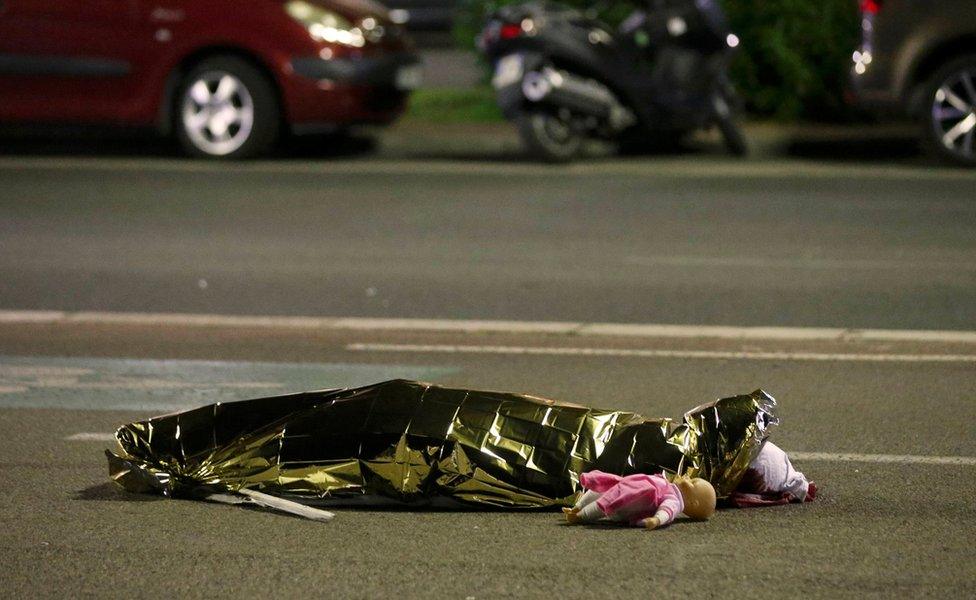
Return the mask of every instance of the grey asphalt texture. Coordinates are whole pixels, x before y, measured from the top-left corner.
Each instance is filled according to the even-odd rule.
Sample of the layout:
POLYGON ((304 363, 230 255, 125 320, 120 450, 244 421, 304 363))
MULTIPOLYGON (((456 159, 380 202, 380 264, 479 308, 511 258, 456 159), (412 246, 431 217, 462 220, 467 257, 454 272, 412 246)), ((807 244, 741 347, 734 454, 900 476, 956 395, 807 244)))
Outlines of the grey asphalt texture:
MULTIPOLYGON (((160 311, 253 314, 431 317, 748 325, 837 326, 919 329, 976 329, 976 173, 927 165, 854 165, 790 159, 735 161, 717 150, 688 155, 598 161, 556 168, 524 162, 514 153, 486 152, 480 161, 423 158, 415 146, 339 160, 287 159, 230 165, 158 158, 11 157, 0 159, 0 306, 77 310, 160 311)), ((424 135, 421 128, 407 131, 414 138, 424 135)))
MULTIPOLYGON (((102 433, 151 414, 146 408, 118 410, 112 402, 196 404, 223 394, 263 395, 263 389, 221 390, 232 367, 242 383, 269 384, 276 362, 291 373, 305 366, 343 383, 413 375, 449 385, 516 391, 673 418, 705 401, 762 387, 778 398, 782 422, 772 439, 790 452, 976 457, 976 369, 971 362, 880 362, 387 353, 353 351, 348 344, 367 342, 935 354, 976 354, 971 344, 672 340, 500 334, 455 334, 0 323, 0 596, 284 596, 448 598, 697 596, 712 597, 971 597, 975 592, 976 466, 797 460, 823 492, 817 501, 801 506, 722 511, 708 523, 680 523, 660 531, 567 527, 557 513, 340 510, 334 522, 323 524, 228 506, 127 495, 108 483, 101 442, 66 440, 76 433, 102 433), (120 358, 163 373, 119 384, 120 358), (193 361, 193 377, 180 379, 173 360, 193 361), (23 387, 41 401, 17 405, 23 387)), ((686 155, 628 158, 553 169, 492 153, 449 159, 450 147, 422 151, 392 134, 394 148, 363 156, 302 156, 236 165, 194 163, 151 152, 149 156, 9 154, 0 158, 0 308, 304 315, 513 319, 976 330, 976 175, 910 159, 893 164, 771 157, 738 163, 708 149, 686 155)), ((304 383, 282 375, 273 394, 304 383)))

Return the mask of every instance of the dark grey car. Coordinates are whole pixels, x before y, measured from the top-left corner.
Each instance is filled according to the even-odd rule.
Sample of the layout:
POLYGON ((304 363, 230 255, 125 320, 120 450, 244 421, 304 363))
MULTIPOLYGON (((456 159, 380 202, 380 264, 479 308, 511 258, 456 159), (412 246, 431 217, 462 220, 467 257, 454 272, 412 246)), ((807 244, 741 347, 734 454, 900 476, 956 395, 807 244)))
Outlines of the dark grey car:
POLYGON ((976 0, 861 0, 863 41, 861 47, 853 53, 853 91, 860 104, 870 107, 894 108, 916 117, 925 125, 925 137, 932 147, 945 157, 970 166, 976 166, 976 18, 976 0))

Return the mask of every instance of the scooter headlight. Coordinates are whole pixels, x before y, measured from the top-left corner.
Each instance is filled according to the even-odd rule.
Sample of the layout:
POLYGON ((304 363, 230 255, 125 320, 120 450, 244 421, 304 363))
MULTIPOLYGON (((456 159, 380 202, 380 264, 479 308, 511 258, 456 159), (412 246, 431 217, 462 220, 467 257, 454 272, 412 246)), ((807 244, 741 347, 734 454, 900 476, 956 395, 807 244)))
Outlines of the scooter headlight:
POLYGON ((307 28, 310 35, 317 40, 360 48, 365 45, 365 36, 363 31, 341 15, 317 5, 301 0, 290 0, 284 4, 286 13, 307 28))

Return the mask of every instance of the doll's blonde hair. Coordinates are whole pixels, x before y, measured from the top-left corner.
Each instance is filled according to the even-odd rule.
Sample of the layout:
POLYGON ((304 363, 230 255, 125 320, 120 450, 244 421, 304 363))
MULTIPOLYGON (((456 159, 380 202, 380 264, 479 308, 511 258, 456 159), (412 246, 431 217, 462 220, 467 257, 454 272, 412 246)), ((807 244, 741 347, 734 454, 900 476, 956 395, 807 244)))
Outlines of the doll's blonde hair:
POLYGON ((684 496, 684 514, 692 519, 699 520, 708 520, 715 512, 717 499, 714 487, 706 480, 699 478, 688 479, 690 484, 691 492, 690 497, 684 496))

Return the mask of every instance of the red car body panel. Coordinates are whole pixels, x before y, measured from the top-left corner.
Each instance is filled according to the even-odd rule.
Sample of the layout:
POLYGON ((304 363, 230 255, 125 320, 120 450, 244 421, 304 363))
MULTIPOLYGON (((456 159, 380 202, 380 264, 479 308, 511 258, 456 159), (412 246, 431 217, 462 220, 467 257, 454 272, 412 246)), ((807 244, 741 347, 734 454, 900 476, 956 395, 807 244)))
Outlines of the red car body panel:
MULTIPOLYGON (((329 79, 314 79, 294 72, 295 59, 363 61, 382 56, 398 56, 405 62, 415 61, 410 43, 400 35, 392 35, 358 49, 314 40, 305 27, 287 15, 280 0, 5 0, 0 5, 0 121, 111 123, 129 125, 153 125, 165 120, 181 73, 198 57, 226 51, 242 55, 260 65, 277 84, 285 120, 293 126, 391 121, 403 112, 406 95, 394 89, 391 81, 366 84, 329 79)), ((371 16, 387 24, 385 8, 365 1, 316 1, 355 21, 371 16)))

